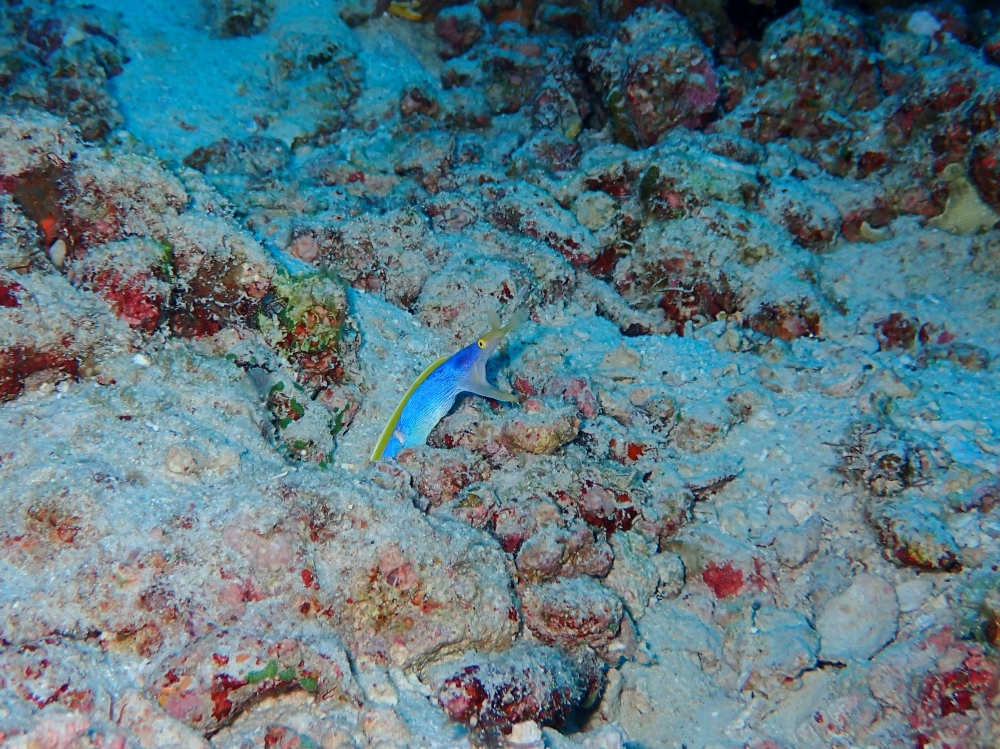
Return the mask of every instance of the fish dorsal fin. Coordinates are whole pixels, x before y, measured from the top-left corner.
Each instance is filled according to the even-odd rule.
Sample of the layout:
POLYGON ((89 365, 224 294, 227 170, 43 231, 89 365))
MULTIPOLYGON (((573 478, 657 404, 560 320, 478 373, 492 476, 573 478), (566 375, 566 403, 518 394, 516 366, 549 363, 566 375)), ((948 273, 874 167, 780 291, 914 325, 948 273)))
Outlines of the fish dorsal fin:
POLYGON ((394 431, 404 409, 412 395, 429 376, 434 371, 451 357, 441 357, 430 364, 413 382, 405 393, 392 413, 377 442, 369 461, 374 462, 380 459, 394 431))

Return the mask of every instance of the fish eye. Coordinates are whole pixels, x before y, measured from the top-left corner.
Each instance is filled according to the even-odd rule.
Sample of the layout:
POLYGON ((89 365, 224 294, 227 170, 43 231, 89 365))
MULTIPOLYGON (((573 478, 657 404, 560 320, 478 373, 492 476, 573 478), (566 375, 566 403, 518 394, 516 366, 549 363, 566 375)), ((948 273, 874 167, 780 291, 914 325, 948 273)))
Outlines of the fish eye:
POLYGON ((485 340, 483 339, 479 339, 477 343, 479 348, 484 348, 485 346, 485 340))

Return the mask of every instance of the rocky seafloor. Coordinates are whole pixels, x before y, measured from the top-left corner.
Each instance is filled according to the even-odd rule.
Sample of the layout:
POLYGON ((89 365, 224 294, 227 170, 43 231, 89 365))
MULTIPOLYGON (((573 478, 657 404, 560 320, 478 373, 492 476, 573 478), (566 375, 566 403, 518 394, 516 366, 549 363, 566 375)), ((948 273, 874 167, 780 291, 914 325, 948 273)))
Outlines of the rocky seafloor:
POLYGON ((1000 743, 1000 15, 985 3, 778 2, 593 0, 353 2, 326 0, 8 0, 0 9, 0 747, 23 749, 316 749, 506 747, 565 749, 813 749, 839 747, 986 749, 1000 743), (422 445, 371 465, 367 458, 399 396, 431 360, 454 351, 519 309, 529 315, 490 364, 489 378, 519 403, 464 397, 422 445))

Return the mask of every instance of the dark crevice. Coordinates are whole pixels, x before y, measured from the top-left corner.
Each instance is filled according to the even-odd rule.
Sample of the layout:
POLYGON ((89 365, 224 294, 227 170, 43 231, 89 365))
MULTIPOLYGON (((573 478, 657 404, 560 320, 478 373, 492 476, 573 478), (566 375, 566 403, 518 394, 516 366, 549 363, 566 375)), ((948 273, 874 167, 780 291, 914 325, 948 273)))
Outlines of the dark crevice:
POLYGON ((752 0, 727 0, 725 7, 726 13, 733 27, 745 37, 754 40, 760 40, 767 26, 800 6, 799 0, 765 0, 759 3, 752 0))

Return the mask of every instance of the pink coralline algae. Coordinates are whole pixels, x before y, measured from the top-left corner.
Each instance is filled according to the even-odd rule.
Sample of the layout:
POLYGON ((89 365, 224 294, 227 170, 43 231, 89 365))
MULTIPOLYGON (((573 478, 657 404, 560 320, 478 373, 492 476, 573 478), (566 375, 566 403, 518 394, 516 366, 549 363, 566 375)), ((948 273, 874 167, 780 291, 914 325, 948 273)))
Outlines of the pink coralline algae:
POLYGON ((0 284, 0 306, 10 308, 19 307, 20 303, 17 292, 22 290, 22 287, 14 281, 10 280, 5 284, 0 284))
POLYGON ((123 243, 110 243, 101 247, 101 252, 91 253, 78 261, 72 271, 76 282, 102 296, 108 303, 114 313, 131 327, 152 333, 160 323, 169 292, 169 284, 162 279, 172 273, 170 266, 171 259, 167 248, 153 243, 127 242, 123 243))
POLYGON ((683 530, 667 544, 668 548, 675 550, 684 558, 686 573, 704 584, 715 598, 721 601, 746 596, 762 600, 767 599, 775 585, 773 569, 767 557, 757 549, 744 544, 737 543, 727 535, 706 529, 698 530, 689 527, 683 530))
MULTIPOLYGON (((716 597, 722 599, 737 595, 743 592, 745 582, 743 570, 736 568, 729 559, 720 564, 709 562, 702 573, 702 578, 716 597)), ((750 575, 747 581, 752 585, 759 579, 759 575, 750 575)))
POLYGON ((934 664, 929 672, 917 679, 914 690, 915 698, 908 720, 915 746, 921 749, 939 744, 971 749, 988 741, 988 727, 983 724, 982 718, 995 707, 1000 681, 1000 672, 994 659, 978 645, 965 643, 957 639, 952 631, 945 630, 930 633, 921 645, 934 664))

